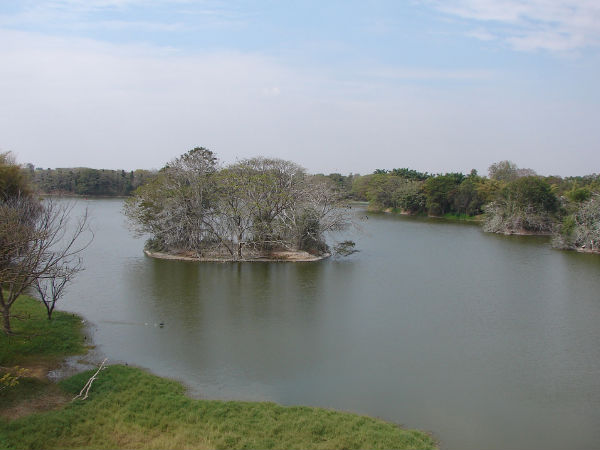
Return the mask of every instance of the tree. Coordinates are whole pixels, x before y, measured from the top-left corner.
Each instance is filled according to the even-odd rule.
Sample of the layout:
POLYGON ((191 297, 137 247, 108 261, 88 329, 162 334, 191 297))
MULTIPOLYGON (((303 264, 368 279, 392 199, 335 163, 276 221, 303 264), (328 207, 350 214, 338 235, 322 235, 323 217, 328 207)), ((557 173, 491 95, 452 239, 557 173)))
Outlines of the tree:
POLYGON ((126 203, 125 212, 137 232, 153 234, 147 245, 153 250, 175 253, 192 253, 196 255, 237 260, 264 255, 276 249, 295 250, 303 249, 318 253, 326 252, 324 234, 341 229, 350 222, 342 194, 329 177, 308 175, 303 168, 290 161, 261 157, 245 159, 219 170, 213 153, 205 149, 194 149, 163 168, 157 177, 138 189, 126 203))
POLYGON ((400 183, 396 187, 393 193, 394 201, 398 209, 412 213, 420 213, 425 211, 426 199, 423 190, 423 182, 410 179, 402 179, 400 183))
POLYGON ((215 219, 215 197, 216 191, 215 176, 218 166, 217 158, 211 151, 201 147, 197 147, 167 164, 156 176, 140 187, 125 202, 124 211, 134 230, 139 234, 151 234, 152 238, 148 245, 155 250, 165 250, 184 249, 202 253, 209 242, 219 241, 218 223, 215 219))
POLYGON ((554 239, 553 245, 560 248, 580 249, 595 252, 600 252, 600 194, 595 193, 586 201, 580 203, 575 213, 566 217, 554 239))
POLYGON ((442 215, 451 211, 454 198, 459 186, 464 179, 464 175, 460 173, 449 173, 428 178, 424 185, 424 190, 426 197, 426 205, 430 215, 442 215))
POLYGON ((548 233, 552 231, 554 220, 554 216, 558 209, 558 200, 553 192, 551 187, 543 178, 535 176, 529 176, 516 179, 502 187, 496 200, 487 205, 485 209, 486 215, 484 226, 484 230, 490 232, 515 233, 524 231, 548 233))
POLYGON ((380 209, 395 208, 397 207, 396 200, 393 195, 395 190, 404 182, 401 178, 387 174, 380 170, 367 178, 368 186, 366 190, 366 197, 373 207, 380 209))
POLYGON ((504 160, 493 164, 489 167, 489 177, 494 180, 505 182, 513 181, 520 177, 535 176, 536 174, 534 170, 525 168, 518 168, 516 164, 508 160, 504 160))
MULTIPOLYGON (((82 217, 72 231, 68 231, 69 219, 72 208, 65 204, 58 204, 51 200, 41 201, 33 195, 32 190, 21 169, 10 155, 4 154, 0 156, 0 311, 3 329, 6 334, 11 334, 11 309, 21 294, 41 280, 49 280, 53 277, 61 277, 68 271, 81 266, 80 253, 92 240, 83 245, 78 245, 82 236, 87 230, 87 213, 82 217)), ((60 295, 54 298, 54 305, 60 295)))
POLYGON ((70 233, 68 227, 71 208, 63 204, 58 204, 51 200, 47 200, 43 203, 30 196, 16 196, 0 201, 0 312, 2 316, 4 333, 12 334, 10 321, 11 317, 10 309, 22 294, 39 280, 45 280, 62 276, 66 268, 80 265, 79 255, 90 243, 92 238, 80 246, 82 236, 87 230, 87 214, 82 217, 75 228, 70 233), (72 261, 79 261, 74 266, 72 261))
MULTIPOLYGON (((48 320, 51 320, 53 312, 57 302, 64 295, 66 288, 80 271, 84 270, 83 261, 80 255, 80 251, 76 251, 72 253, 66 253, 55 265, 48 267, 48 270, 36 279, 34 285, 40 299, 44 304, 47 310, 48 320)), ((80 217, 75 225, 71 235, 68 239, 76 239, 87 230, 91 235, 88 245, 93 237, 93 233, 89 229, 87 225, 88 221, 87 208, 83 216, 80 217)), ((72 210, 72 206, 68 206, 64 211, 71 215, 72 210)))
POLYGON ((21 168, 16 163, 13 155, 9 152, 0 153, 0 199, 5 199, 21 195, 26 196, 30 194, 31 190, 28 180, 21 168))

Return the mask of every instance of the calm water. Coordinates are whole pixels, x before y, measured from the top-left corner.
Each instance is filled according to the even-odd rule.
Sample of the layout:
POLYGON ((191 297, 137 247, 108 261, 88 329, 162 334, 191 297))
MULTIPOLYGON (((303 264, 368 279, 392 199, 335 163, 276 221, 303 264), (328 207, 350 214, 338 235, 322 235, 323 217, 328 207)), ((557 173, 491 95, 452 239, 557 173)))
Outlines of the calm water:
POLYGON ((87 270, 80 274, 61 307, 82 314, 92 323, 94 341, 112 362, 127 362, 185 382, 197 397, 273 401, 280 403, 322 406, 372 415, 411 427, 432 431, 445 449, 593 449, 600 443, 600 257, 552 250, 545 238, 502 237, 482 233, 478 227, 399 217, 371 215, 362 222, 363 233, 353 236, 361 252, 348 258, 311 263, 197 263, 155 260, 142 255, 143 239, 134 239, 125 226, 120 200, 79 201, 78 210, 89 205, 97 238, 85 254, 87 270))

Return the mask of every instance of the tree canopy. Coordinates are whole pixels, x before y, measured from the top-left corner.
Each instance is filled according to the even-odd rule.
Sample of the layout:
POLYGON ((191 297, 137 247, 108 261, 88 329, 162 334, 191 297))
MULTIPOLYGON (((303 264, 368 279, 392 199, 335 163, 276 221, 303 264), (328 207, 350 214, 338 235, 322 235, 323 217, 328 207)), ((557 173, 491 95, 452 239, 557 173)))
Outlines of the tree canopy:
POLYGON ((241 160, 224 168, 220 167, 215 154, 206 148, 195 148, 166 165, 157 176, 136 190, 126 202, 125 213, 137 232, 152 235, 147 244, 149 249, 174 253, 189 253, 201 257, 238 260, 262 257, 276 250, 305 251, 317 255, 327 253, 326 233, 342 230, 349 226, 351 221, 343 195, 330 178, 308 175, 304 169, 292 162, 279 159, 259 157, 241 160))

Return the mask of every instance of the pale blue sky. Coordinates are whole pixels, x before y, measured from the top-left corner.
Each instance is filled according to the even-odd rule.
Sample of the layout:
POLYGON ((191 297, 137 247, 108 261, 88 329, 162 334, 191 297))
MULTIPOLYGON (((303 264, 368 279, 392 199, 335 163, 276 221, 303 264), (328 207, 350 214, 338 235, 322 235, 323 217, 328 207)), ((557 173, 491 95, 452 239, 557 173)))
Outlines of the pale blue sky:
POLYGON ((294 160, 313 172, 369 173, 376 168, 409 167, 429 172, 478 170, 484 173, 491 163, 505 158, 544 174, 573 175, 600 172, 600 87, 600 0, 310 1, 213 1, 69 0, 23 1, 1 0, 0 17, 0 151, 12 150, 20 160, 44 167, 86 166, 100 168, 156 168, 194 146, 210 147, 225 163, 258 154, 294 160))

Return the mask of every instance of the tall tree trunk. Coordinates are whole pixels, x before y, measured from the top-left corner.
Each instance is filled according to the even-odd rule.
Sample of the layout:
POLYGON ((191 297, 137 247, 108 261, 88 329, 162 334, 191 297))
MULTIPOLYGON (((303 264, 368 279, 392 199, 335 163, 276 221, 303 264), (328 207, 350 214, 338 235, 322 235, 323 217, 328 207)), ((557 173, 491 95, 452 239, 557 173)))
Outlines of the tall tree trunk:
POLYGON ((12 332, 10 324, 10 311, 5 305, 2 309, 3 326, 3 330, 6 335, 10 335, 13 333, 12 332))
POLYGON ((2 313, 3 321, 3 329, 6 335, 11 335, 10 318, 10 309, 11 303, 8 303, 5 298, 3 289, 4 285, 0 282, 0 309, 2 313))
POLYGON ((238 259, 242 259, 242 249, 243 245, 242 238, 243 237, 242 233, 239 233, 238 238, 238 247, 237 251, 238 255, 238 259))

